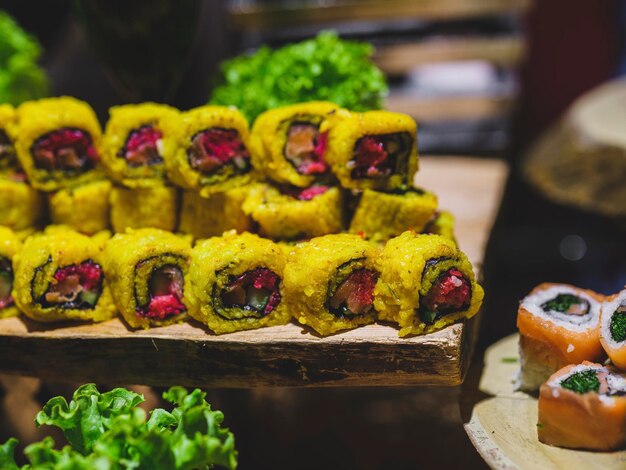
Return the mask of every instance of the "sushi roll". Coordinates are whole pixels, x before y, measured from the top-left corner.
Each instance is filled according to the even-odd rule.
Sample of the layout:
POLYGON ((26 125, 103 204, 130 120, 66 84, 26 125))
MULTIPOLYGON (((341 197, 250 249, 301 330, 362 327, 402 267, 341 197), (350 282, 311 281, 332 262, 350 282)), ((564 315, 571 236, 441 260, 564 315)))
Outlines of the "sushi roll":
POLYGON ((23 248, 13 259, 15 275, 13 294, 17 308, 30 318, 42 322, 50 322, 66 320, 89 320, 97 322, 112 318, 116 313, 102 266, 102 255, 103 245, 100 241, 81 234, 65 227, 49 227, 45 232, 36 234, 26 239, 23 248))
POLYGON ((132 328, 160 326, 182 321, 187 317, 187 308, 184 301, 185 281, 188 271, 191 249, 189 241, 184 238, 162 230, 154 229, 138 229, 116 234, 107 243, 105 253, 105 272, 109 281, 117 309, 132 328))
POLYGON ((381 260, 381 276, 375 290, 375 305, 381 320, 395 322, 400 326, 399 336, 423 334, 438 330, 461 319, 470 318, 476 314, 481 306, 484 295, 482 287, 476 283, 471 263, 452 241, 437 235, 423 235, 408 231, 388 241, 384 248, 381 260))
POLYGON ((60 190, 53 193, 48 193, 48 205, 51 220, 53 224, 66 225, 83 234, 92 235, 98 232, 109 229, 109 198, 112 184, 106 180, 102 180, 60 190))
POLYGON ((600 364, 584 361, 580 364, 569 365, 552 374, 546 383, 541 385, 538 403, 538 422, 537 427, 539 440, 546 444, 560 447, 598 451, 612 451, 626 448, 626 376, 600 364))
POLYGON ((383 242, 408 230, 421 232, 434 215, 438 204, 436 195, 417 188, 402 188, 393 192, 381 192, 368 189, 364 190, 360 198, 350 224, 350 233, 362 233, 370 240, 376 242, 383 242))
POLYGON ((608 297, 602 306, 600 334, 600 340, 604 349, 615 366, 622 370, 626 369, 626 288, 620 292, 612 296, 608 297))
POLYGON ((316 238, 296 246, 289 255, 284 278, 288 306, 291 313, 299 323, 309 326, 323 336, 374 322, 376 317, 374 305, 374 288, 379 276, 377 264, 380 251, 377 246, 354 234, 332 234, 316 238))
POLYGON ((12 132, 17 123, 17 115, 14 107, 9 104, 0 104, 0 174, 8 177, 14 173, 23 173, 18 160, 14 146, 14 139, 12 132))
POLYGON ((12 292, 14 279, 14 275, 12 263, 13 258, 21 247, 21 242, 18 236, 12 230, 7 227, 0 226, 0 318, 5 318, 17 315, 19 312, 15 304, 12 292))
POLYGON ((165 175, 164 153, 166 148, 163 144, 164 135, 170 134, 176 123, 178 116, 178 110, 167 105, 152 103, 144 103, 112 107, 103 138, 102 164, 113 181, 128 188, 147 188, 164 185, 165 175))
POLYGON ((349 113, 344 111, 336 113, 333 118, 326 121, 320 130, 328 133, 327 145, 324 157, 343 188, 354 189, 372 189, 388 191, 395 190, 412 184, 414 175, 418 168, 418 162, 416 140, 416 123, 409 115, 385 111, 370 111, 363 113, 349 113))
POLYGON ((9 178, 5 175, 0 175, 0 224, 17 231, 29 229, 37 226, 41 223, 44 210, 44 201, 38 191, 33 188, 26 182, 15 178, 18 174, 14 173, 9 178))
POLYGON ((284 301, 285 292, 283 282, 283 273, 285 265, 285 257, 281 249, 271 241, 249 233, 238 234, 228 233, 221 237, 211 238, 200 243, 193 250, 190 273, 187 279, 186 292, 190 315, 218 334, 289 323, 291 317, 284 301))
POLYGON ((320 129, 327 116, 340 108, 333 103, 318 101, 301 103, 269 110, 256 118, 250 137, 253 165, 267 177, 279 183, 288 184, 300 187, 308 187, 328 175, 329 168, 325 161, 325 155, 327 131, 321 133, 320 129))
POLYGON ((177 223, 177 215, 178 193, 175 188, 164 186, 150 188, 132 189, 115 186, 110 191, 110 203, 111 225, 114 232, 123 232, 128 228, 156 228, 169 231, 175 231, 177 223))
POLYGON ((517 325, 520 335, 520 352, 521 368, 519 388, 525 391, 535 391, 553 373, 568 364, 579 363, 585 360, 601 362, 605 357, 600 340, 600 315, 603 296, 591 291, 564 284, 543 283, 536 287, 521 302, 518 310, 517 325))
POLYGON ((246 200, 243 208, 245 212, 249 214, 257 226, 259 233, 263 236, 278 240, 293 241, 342 232, 344 215, 343 206, 343 194, 340 188, 321 185, 313 186, 305 189, 294 187, 280 189, 270 185, 264 184, 257 187, 246 200))
POLYGON ((206 196, 244 185, 251 181, 252 165, 250 159, 248 139, 249 135, 248 124, 244 116, 234 108, 215 106, 203 106, 180 114, 171 136, 164 139, 166 163, 169 178, 180 187, 199 191, 201 195, 206 196))
POLYGON ((101 174, 99 167, 99 150, 101 131, 99 123, 94 112, 87 103, 68 97, 59 97, 26 102, 18 107, 17 112, 19 124, 15 130, 15 147, 19 161, 33 187, 43 191, 54 191, 68 186, 87 182, 99 178, 101 174))
POLYGON ((192 235, 194 239, 202 239, 222 235, 225 231, 234 230, 239 233, 252 229, 252 222, 248 215, 244 213, 242 206, 250 191, 249 186, 235 188, 203 198, 197 191, 184 191, 182 197, 182 204, 179 228, 180 232, 192 235))
POLYGON ((456 243, 456 239, 454 233, 454 229, 455 221, 454 217, 450 212, 441 210, 443 211, 436 211, 433 217, 426 225, 422 231, 425 234, 435 234, 440 235, 456 243))

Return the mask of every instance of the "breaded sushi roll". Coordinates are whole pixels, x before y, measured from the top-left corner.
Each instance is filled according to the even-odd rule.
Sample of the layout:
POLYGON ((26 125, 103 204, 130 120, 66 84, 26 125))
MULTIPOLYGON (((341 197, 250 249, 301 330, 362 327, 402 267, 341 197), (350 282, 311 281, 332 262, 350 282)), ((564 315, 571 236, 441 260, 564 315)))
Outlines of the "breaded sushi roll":
POLYGON ((175 131, 171 137, 166 136, 164 140, 167 171, 170 179, 179 186, 185 189, 197 190, 204 196, 220 192, 247 184, 251 179, 252 165, 250 160, 248 123, 244 116, 236 109, 222 106, 203 106, 180 114, 176 120, 175 131))
POLYGON ((259 234, 276 240, 293 241, 342 232, 344 213, 343 194, 340 188, 321 185, 314 186, 307 188, 288 187, 278 188, 267 184, 257 185, 246 200, 243 208, 245 212, 249 214, 258 227, 259 234))
POLYGON ((332 234, 313 239, 295 246, 289 257, 284 278, 289 310, 299 323, 309 326, 323 336, 374 322, 376 317, 374 305, 374 288, 379 276, 377 264, 380 251, 377 246, 354 234, 332 234))
POLYGON ((476 283, 471 263, 452 241, 437 235, 423 235, 408 231, 388 241, 384 248, 380 263, 381 267, 381 276, 375 290, 375 306, 379 313, 379 319, 397 323, 400 327, 399 336, 423 334, 438 330, 461 319, 470 318, 476 314, 481 306, 484 295, 482 287, 476 283))
POLYGON ((97 179, 101 174, 99 170, 99 150, 101 135, 101 128, 94 112, 87 103, 70 97, 58 97, 25 102, 17 108, 19 122, 15 132, 15 147, 19 161, 33 187, 43 191, 51 191, 97 179))
POLYGON ((130 326, 134 328, 166 325, 184 320, 187 315, 187 307, 184 300, 185 286, 185 278, 188 273, 191 251, 190 242, 184 238, 163 230, 153 229, 138 229, 116 234, 107 243, 105 253, 105 271, 110 284, 116 307, 130 326))
POLYGON ((273 242, 249 233, 237 234, 230 232, 221 237, 214 237, 199 243, 193 250, 190 273, 187 279, 186 292, 190 316, 204 324, 217 334, 285 324, 290 321, 291 316, 284 302, 283 274, 285 265, 285 257, 283 251, 273 242))
POLYGON ((333 103, 318 101, 295 104, 269 110, 256 117, 250 137, 253 165, 267 177, 279 183, 288 184, 300 187, 308 187, 327 175, 329 168, 325 160, 327 132, 320 132, 321 125, 329 115, 340 108, 333 103))
POLYGON ((600 315, 603 296, 591 291, 564 284, 543 283, 536 287, 521 302, 518 310, 517 325, 520 335, 520 351, 521 369, 519 386, 521 390, 534 391, 553 373, 568 364, 579 363, 585 360, 601 362, 605 357, 600 340, 600 315))
POLYGON ((14 145, 14 136, 11 134, 14 132, 17 122, 17 114, 13 106, 9 104, 0 104, 0 175, 10 175, 16 172, 21 173, 22 171, 16 153, 14 145))
MULTIPOLYGON (((165 173, 164 153, 167 149, 164 145, 164 135, 168 135, 175 128, 178 111, 174 108, 163 104, 149 103, 123 105, 112 107, 103 138, 102 164, 113 181, 128 188, 146 188, 164 185, 165 173)), ((169 148, 170 153, 176 149, 169 148)))
POLYGON ((21 242, 18 236, 8 227, 0 226, 0 318, 5 318, 17 315, 19 312, 15 304, 12 291, 13 290, 14 276, 12 261, 14 256, 21 249, 21 242))
POLYGON ((604 349, 615 366, 622 370, 626 370, 626 288, 620 292, 607 298, 602 306, 600 334, 600 340, 604 349))
POLYGON ((161 186, 150 188, 141 188, 133 189, 114 186, 110 193, 110 207, 111 225, 114 232, 122 233, 129 228, 135 229, 142 228, 156 228, 169 231, 175 231, 177 223, 177 216, 178 192, 176 188, 161 186))
POLYGON ((367 189, 361 195, 350 224, 350 233, 362 233, 368 239, 375 242, 383 242, 408 230, 412 230, 416 232, 421 232, 433 217, 438 206, 437 197, 432 193, 419 189, 410 187, 391 192, 383 192, 367 189))
POLYGON ((48 204, 50 217, 53 224, 65 225, 83 234, 92 235, 98 232, 109 229, 109 198, 112 184, 107 180, 101 180, 70 187, 53 193, 48 193, 48 204))
POLYGON ((252 222, 249 216, 243 211, 242 206, 250 191, 249 185, 238 188, 233 188, 222 193, 218 193, 205 197, 194 191, 183 191, 179 228, 180 232, 192 235, 194 239, 203 239, 222 235, 225 231, 234 230, 239 233, 251 230, 252 222))
POLYGON ((116 313, 102 266, 102 258, 103 244, 101 240, 93 239, 65 227, 50 226, 45 232, 36 234, 26 239, 21 250, 13 259, 15 274, 13 294, 17 306, 25 315, 34 320, 45 322, 69 320, 88 320, 98 322, 112 318, 116 313))
POLYGON ((436 211, 433 217, 426 225, 422 231, 425 234, 435 234, 440 235, 456 243, 456 239, 454 233, 455 220, 453 215, 448 211, 441 210, 443 211, 436 211))
POLYGON ((30 186, 27 182, 14 179, 15 173, 10 177, 6 177, 0 174, 0 224, 8 227, 16 231, 24 230, 38 226, 42 222, 42 218, 44 209, 44 202, 39 192, 30 186))
POLYGON ((580 364, 569 365, 552 374, 546 383, 541 385, 538 403, 538 421, 537 428, 539 440, 546 444, 560 447, 598 451, 611 451, 626 448, 626 376, 600 364, 584 361, 580 364))
POLYGON ((343 188, 354 189, 371 189, 391 191, 412 184, 413 177, 418 168, 416 137, 416 123, 409 115, 385 111, 370 111, 363 113, 350 113, 342 110, 332 119, 327 120, 321 128, 321 132, 328 132, 327 148, 324 157, 343 188))

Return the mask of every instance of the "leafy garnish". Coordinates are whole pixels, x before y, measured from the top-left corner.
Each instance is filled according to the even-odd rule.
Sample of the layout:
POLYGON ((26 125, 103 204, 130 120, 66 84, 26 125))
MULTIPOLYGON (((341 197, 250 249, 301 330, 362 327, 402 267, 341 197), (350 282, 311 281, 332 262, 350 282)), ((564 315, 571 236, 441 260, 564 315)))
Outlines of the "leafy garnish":
POLYGON ((425 309, 420 309, 419 313, 421 318, 423 322, 427 324, 431 324, 434 322, 437 317, 438 313, 437 311, 432 311, 425 309))
POLYGON ((0 445, 0 468, 8 470, 17 470, 18 468, 15 462, 14 457, 14 452, 18 442, 16 438, 9 438, 5 443, 0 445))
POLYGON ((326 31, 318 34, 316 38, 285 46, 274 51, 264 46, 251 55, 242 55, 225 62, 221 67, 223 83, 214 90, 210 102, 214 104, 237 106, 251 122, 261 113, 269 109, 290 104, 315 100, 329 101, 355 111, 363 111, 381 108, 388 89, 383 74, 370 60, 373 50, 371 44, 340 39, 334 32, 326 31))
POLYGON ((504 357, 500 359, 502 363, 516 363, 519 361, 517 357, 504 357))
POLYGON ((617 342, 622 342, 626 340, 626 313, 623 313, 616 311, 611 318, 609 327, 612 339, 617 342))
POLYGON ((577 372, 560 382, 561 387, 579 394, 584 394, 590 392, 598 392, 600 385, 600 383, 597 377, 597 372, 592 369, 588 369, 588 370, 577 372))
POLYGON ((582 299, 574 295, 570 294, 559 294, 553 299, 548 301, 541 305, 541 308, 545 311, 557 311, 562 313, 566 313, 572 305, 583 303, 582 299))

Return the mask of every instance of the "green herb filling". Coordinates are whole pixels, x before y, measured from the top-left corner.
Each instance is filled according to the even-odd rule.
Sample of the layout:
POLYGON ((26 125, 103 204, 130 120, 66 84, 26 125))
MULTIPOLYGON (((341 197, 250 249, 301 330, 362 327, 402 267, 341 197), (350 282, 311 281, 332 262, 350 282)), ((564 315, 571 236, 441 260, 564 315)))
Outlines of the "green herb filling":
POLYGON ((597 371, 589 368, 588 370, 577 372, 560 382, 561 387, 579 394, 583 394, 591 392, 598 392, 600 385, 597 375, 597 371))

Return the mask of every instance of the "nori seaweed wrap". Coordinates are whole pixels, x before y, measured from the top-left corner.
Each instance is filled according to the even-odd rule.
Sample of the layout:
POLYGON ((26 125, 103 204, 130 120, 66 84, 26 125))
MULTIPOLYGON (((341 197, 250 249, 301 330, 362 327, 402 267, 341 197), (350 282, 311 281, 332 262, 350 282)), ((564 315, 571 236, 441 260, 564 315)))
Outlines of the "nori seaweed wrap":
POLYGON ((17 306, 25 315, 34 320, 45 322, 69 320, 89 320, 97 322, 112 318, 116 313, 102 266, 102 257, 103 243, 98 239, 93 239, 65 227, 50 226, 45 232, 36 234, 26 239, 22 250, 15 256, 13 261, 15 272, 13 295, 17 306))
POLYGON ((308 187, 321 179, 327 178, 329 170, 324 158, 326 146, 326 133, 320 132, 320 128, 328 115, 340 108, 332 102, 313 101, 291 105, 269 110, 257 117, 252 128, 250 142, 253 165, 267 177, 279 183, 289 184, 300 187, 308 187))
POLYGON ((409 115, 385 111, 370 111, 363 113, 352 113, 342 110, 323 123, 320 131, 329 133, 324 157, 342 186, 351 189, 361 189, 394 190, 411 184, 418 167, 416 139, 416 123, 409 115))
MULTIPOLYGON (((146 188, 163 185, 166 174, 165 167, 165 153, 164 137, 174 131, 179 111, 167 105, 152 103, 141 103, 113 107, 109 110, 110 116, 106 126, 102 142, 102 164, 113 181, 129 188, 146 188)), ((169 151, 173 153, 174 149, 169 147, 169 151)))
POLYGON ((65 225, 83 234, 92 235, 98 232, 109 229, 109 198, 111 190, 111 183, 107 180, 102 180, 71 187, 52 193, 48 193, 48 204, 50 216, 53 224, 65 225))
POLYGON ((417 232, 421 232, 434 215, 438 205, 436 195, 417 188, 403 188, 393 192, 383 192, 367 189, 361 195, 350 225, 350 233, 363 233, 367 239, 376 242, 383 242, 408 230, 413 230, 417 232))
POLYGON ((285 257, 283 251, 271 241, 246 232, 242 234, 228 233, 221 237, 212 238, 199 243, 193 250, 190 272, 187 278, 186 293, 190 316, 206 325, 213 331, 218 334, 284 324, 290 321, 291 316, 284 302, 285 293, 282 279, 285 265, 285 257))
POLYGON ((266 184, 259 184, 251 192, 243 206, 244 211, 249 214, 258 227, 259 233, 263 236, 278 240, 292 241, 306 239, 323 235, 342 232, 344 215, 343 204, 343 194, 340 188, 321 185, 309 187, 304 189, 295 187, 279 188, 266 184))
POLYGON ((0 224, 8 227, 16 231, 29 229, 39 225, 43 214, 44 202, 40 193, 23 180, 16 180, 18 173, 12 173, 10 178, 0 175, 0 224))
POLYGON ((111 225, 114 232, 123 232, 129 228, 135 229, 142 228, 156 228, 169 231, 175 231, 177 223, 178 192, 176 188, 164 186, 149 188, 143 188, 131 189, 114 186, 110 193, 110 203, 111 225))
POLYGON ((252 164, 250 160, 248 123, 243 115, 234 108, 215 106, 203 106, 180 114, 176 121, 172 135, 164 138, 166 165, 169 178, 180 187, 199 191, 204 196, 224 191, 231 188, 244 185, 251 181, 252 164))
POLYGON ((375 322, 376 314, 373 302, 374 289, 379 275, 377 264, 380 251, 378 247, 356 235, 348 234, 334 234, 316 238, 296 246, 289 255, 284 278, 287 304, 290 312, 301 324, 309 326, 323 336, 375 322))
POLYGON ((17 315, 19 311, 15 304, 12 292, 14 279, 14 275, 12 261, 14 256, 21 248, 21 242, 18 236, 8 227, 0 226, 0 318, 5 318, 17 315))
POLYGON ((25 102, 17 108, 18 124, 13 132, 15 139, 15 147, 19 161, 34 188, 44 191, 54 191, 68 186, 87 182, 101 177, 99 166, 99 150, 101 135, 100 125, 92 108, 86 103, 70 97, 58 97, 25 102))
POLYGON ((380 259, 380 278, 375 290, 375 299, 374 304, 379 313, 379 319, 396 322, 400 327, 400 337, 412 334, 423 334, 438 330, 462 318, 470 318, 477 313, 482 303, 484 292, 480 285, 476 283, 472 267, 466 256, 458 250, 454 242, 437 235, 423 235, 408 231, 388 241, 380 259))
POLYGON ((110 284, 116 307, 130 326, 134 328, 166 325, 184 320, 187 315, 187 307, 184 299, 185 281, 188 271, 191 248, 189 241, 183 237, 159 229, 138 229, 116 234, 107 243, 105 253, 105 271, 110 284))

